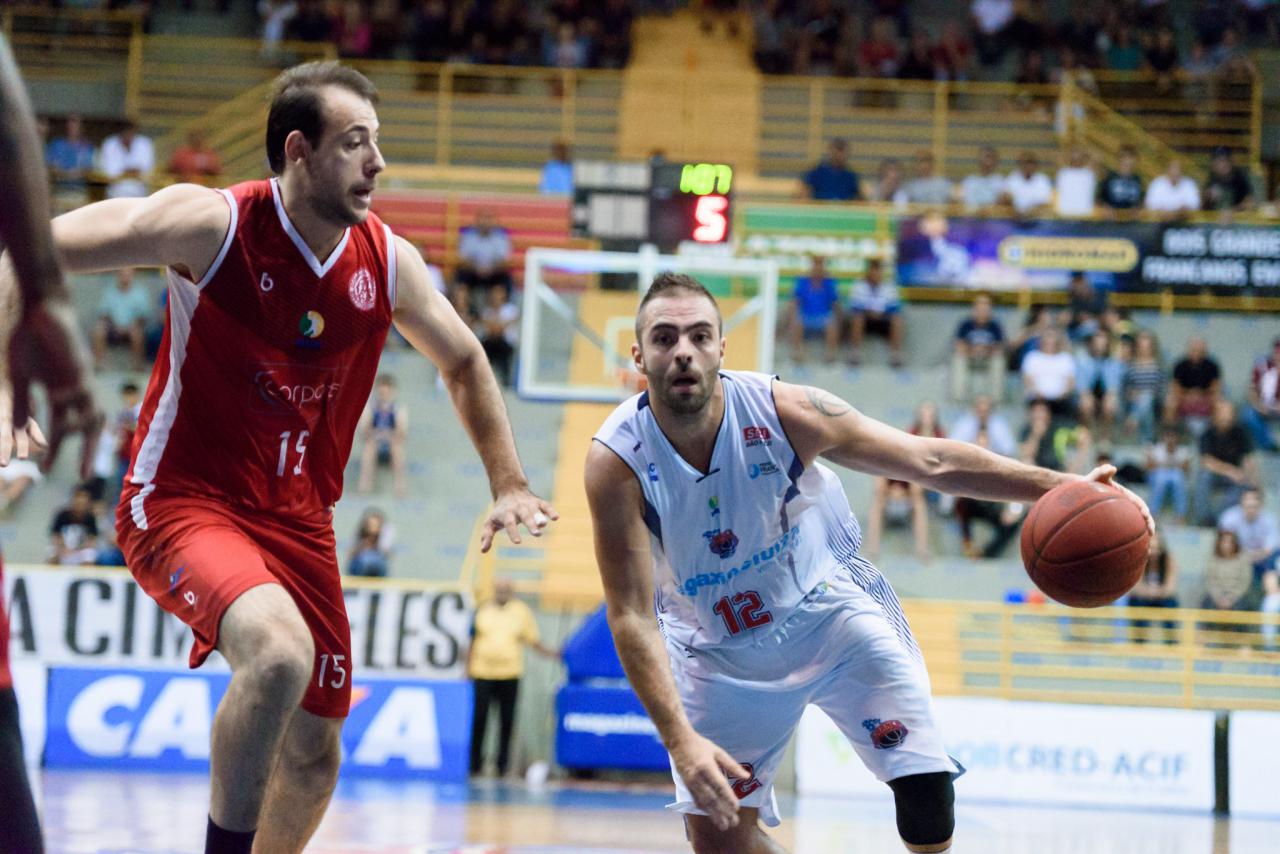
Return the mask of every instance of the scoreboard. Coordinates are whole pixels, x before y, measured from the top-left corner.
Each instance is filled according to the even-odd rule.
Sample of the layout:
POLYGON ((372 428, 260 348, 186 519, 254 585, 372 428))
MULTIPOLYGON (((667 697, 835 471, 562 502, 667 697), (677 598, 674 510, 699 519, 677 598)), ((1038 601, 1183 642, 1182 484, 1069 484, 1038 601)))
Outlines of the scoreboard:
POLYGON ((574 199, 573 220, 575 235, 599 239, 612 249, 632 249, 643 243, 654 243, 662 252, 670 252, 686 241, 708 244, 725 244, 731 238, 733 170, 727 163, 705 163, 579 161, 574 163, 574 199))

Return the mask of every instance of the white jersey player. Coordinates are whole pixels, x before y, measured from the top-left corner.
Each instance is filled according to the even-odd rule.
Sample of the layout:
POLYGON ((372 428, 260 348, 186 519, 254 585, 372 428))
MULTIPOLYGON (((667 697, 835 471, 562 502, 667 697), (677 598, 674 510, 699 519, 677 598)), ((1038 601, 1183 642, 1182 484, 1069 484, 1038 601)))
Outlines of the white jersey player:
MULTIPOLYGON (((763 854, 782 851, 758 826, 778 824, 772 785, 785 748, 807 704, 818 705, 836 722, 870 770, 894 790, 899 834, 911 852, 949 851, 954 824, 952 778, 960 770, 947 754, 933 720, 927 671, 896 597, 878 570, 858 554, 860 532, 838 479, 818 458, 876 475, 915 481, 934 489, 994 500, 1034 501, 1048 489, 1079 477, 1021 464, 965 443, 909 435, 870 419, 826 391, 783 383, 765 374, 721 371, 724 347, 718 306, 703 286, 688 276, 665 273, 656 279, 639 307, 633 356, 650 389, 618 406, 595 437, 586 465, 586 484, 610 624, 623 666, 671 755, 678 799, 696 853, 763 854)), ((1108 482, 1115 469, 1104 465, 1088 477, 1108 482)))

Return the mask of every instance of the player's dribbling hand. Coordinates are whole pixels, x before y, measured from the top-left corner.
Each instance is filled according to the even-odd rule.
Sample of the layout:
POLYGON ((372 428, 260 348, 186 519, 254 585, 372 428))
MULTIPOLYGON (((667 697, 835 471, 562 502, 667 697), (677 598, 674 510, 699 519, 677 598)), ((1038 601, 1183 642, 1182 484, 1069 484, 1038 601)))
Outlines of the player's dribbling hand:
POLYGON ((1113 478, 1117 471, 1116 467, 1110 464, 1106 464, 1097 467, 1086 476, 1085 480, 1106 484, 1120 491, 1124 496, 1138 507, 1147 523, 1148 532, 1153 536, 1155 535, 1155 521, 1145 501, 1139 496, 1127 488, 1115 482, 1113 478))
POLYGON ((522 543, 518 526, 523 525, 533 537, 540 537, 550 521, 558 520, 559 516, 550 503, 540 498, 527 489, 521 489, 500 494, 495 500, 481 535, 481 553, 489 552, 497 532, 505 530, 510 541, 515 544, 522 543))
POLYGON ((27 418, 23 428, 14 430, 12 391, 7 378, 0 374, 0 466, 8 465, 11 459, 28 459, 33 450, 42 451, 47 448, 47 441, 35 419, 27 418))
POLYGON ((670 751, 675 770, 692 796, 697 807, 705 812, 719 830, 724 831, 736 826, 738 822, 739 801, 728 781, 729 777, 740 780, 748 780, 752 775, 725 751, 704 737, 691 733, 688 737, 671 745, 670 751))

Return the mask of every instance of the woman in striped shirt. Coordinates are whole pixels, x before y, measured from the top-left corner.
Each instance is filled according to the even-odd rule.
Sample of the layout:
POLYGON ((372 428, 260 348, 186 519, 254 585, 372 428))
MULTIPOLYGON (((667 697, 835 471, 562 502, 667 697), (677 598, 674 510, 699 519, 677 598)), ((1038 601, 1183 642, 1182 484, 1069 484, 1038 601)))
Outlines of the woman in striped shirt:
POLYGON ((1153 334, 1145 330, 1139 332, 1135 338, 1133 355, 1125 373, 1124 390, 1126 425, 1129 431, 1137 430, 1142 441, 1147 444, 1154 440, 1156 414, 1159 410, 1159 403, 1163 395, 1165 383, 1164 370, 1160 362, 1157 344, 1153 334))

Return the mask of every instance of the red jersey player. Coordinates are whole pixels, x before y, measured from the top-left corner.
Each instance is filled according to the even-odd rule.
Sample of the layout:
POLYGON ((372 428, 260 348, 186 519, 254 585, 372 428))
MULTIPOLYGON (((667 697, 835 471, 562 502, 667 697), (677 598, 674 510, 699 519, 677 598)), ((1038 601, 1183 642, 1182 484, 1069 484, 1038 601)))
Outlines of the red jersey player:
POLYGON ((285 71, 277 80, 267 122, 267 158, 277 178, 216 190, 177 184, 144 199, 107 200, 55 219, 54 238, 69 271, 157 265, 168 269, 169 309, 164 341, 147 390, 117 516, 118 541, 140 586, 193 630, 192 666, 217 648, 229 662, 234 675, 214 721, 211 756, 212 795, 206 852, 300 852, 324 814, 339 768, 341 726, 350 705, 352 659, 331 519, 356 426, 371 390, 382 345, 391 323, 439 369, 488 473, 495 502, 481 545, 486 550, 499 529, 518 542, 518 524, 537 536, 555 512, 528 490, 498 387, 479 342, 431 283, 419 253, 370 214, 370 197, 385 164, 377 146, 376 90, 361 74, 336 63, 310 63, 285 71))

